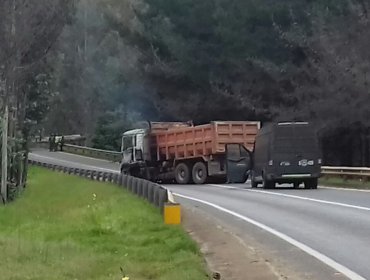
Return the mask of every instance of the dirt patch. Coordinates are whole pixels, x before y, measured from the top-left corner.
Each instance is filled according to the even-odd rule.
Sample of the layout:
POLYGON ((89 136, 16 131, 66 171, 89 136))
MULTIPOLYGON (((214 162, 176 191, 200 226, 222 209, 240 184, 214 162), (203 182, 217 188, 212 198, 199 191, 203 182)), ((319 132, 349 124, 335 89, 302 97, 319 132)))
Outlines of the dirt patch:
POLYGON ((220 274, 222 278, 215 278, 213 279, 232 280, 243 280, 247 279, 256 280, 266 280, 287 279, 280 274, 270 263, 259 255, 257 250, 218 224, 214 218, 208 216, 200 210, 190 209, 183 207, 183 224, 185 229, 200 246, 201 250, 204 255, 209 268, 211 270, 211 274, 216 272, 220 274))

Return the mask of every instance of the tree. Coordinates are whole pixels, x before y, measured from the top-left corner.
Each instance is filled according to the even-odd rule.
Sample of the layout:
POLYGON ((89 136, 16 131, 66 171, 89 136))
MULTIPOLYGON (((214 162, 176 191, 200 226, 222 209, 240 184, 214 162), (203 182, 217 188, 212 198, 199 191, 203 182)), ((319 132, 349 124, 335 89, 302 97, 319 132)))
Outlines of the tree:
POLYGON ((34 74, 38 72, 41 63, 59 35, 66 21, 71 6, 70 1, 66 0, 51 1, 41 0, 36 2, 28 0, 5 0, 0 3, 0 100, 1 113, 5 113, 4 118, 7 119, 8 107, 10 111, 9 134, 11 141, 4 137, 2 149, 2 199, 7 200, 7 190, 9 186, 13 189, 17 189, 23 187, 25 175, 24 173, 27 159, 26 152, 26 139, 29 127, 25 126, 26 108, 28 97, 29 82, 35 79, 34 74), (10 156, 6 157, 9 149, 10 156))
MULTIPOLYGON (((367 93, 368 77, 368 58, 367 48, 369 3, 359 0, 314 0, 310 1, 234 0, 100 0, 93 3, 81 0, 71 24, 65 27, 55 54, 55 94, 51 100, 51 109, 47 121, 49 128, 57 127, 66 132, 82 132, 97 135, 95 145, 114 147, 113 143, 104 143, 102 135, 113 134, 111 124, 124 117, 112 117, 120 107, 126 116, 158 120, 191 120, 200 123, 216 119, 246 120, 309 120, 319 122, 322 137, 326 139, 343 131, 361 135, 357 139, 343 140, 342 144, 352 142, 352 152, 360 145, 365 155, 369 111, 367 107, 369 97, 367 93)), ((357 155, 352 164, 366 161, 357 155)))

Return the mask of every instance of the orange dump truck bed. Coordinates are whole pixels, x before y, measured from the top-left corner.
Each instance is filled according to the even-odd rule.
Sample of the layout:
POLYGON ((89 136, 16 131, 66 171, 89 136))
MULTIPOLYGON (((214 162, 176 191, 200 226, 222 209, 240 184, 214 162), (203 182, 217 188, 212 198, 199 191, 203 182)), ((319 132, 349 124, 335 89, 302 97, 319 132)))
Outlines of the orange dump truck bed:
POLYGON ((252 150, 256 135, 260 127, 260 122, 240 121, 216 121, 206 125, 192 126, 182 126, 169 128, 165 131, 152 130, 152 148, 156 150, 157 160, 164 160, 194 158, 225 153, 225 144, 243 144, 247 149, 252 150))

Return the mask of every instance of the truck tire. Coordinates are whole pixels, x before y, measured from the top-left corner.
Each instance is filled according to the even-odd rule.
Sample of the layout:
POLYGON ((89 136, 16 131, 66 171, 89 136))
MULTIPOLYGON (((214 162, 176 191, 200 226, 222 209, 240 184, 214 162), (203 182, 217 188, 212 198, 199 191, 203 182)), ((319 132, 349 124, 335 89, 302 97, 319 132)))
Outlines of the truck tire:
POLYGON ((300 187, 300 183, 298 182, 294 182, 293 184, 293 188, 298 189, 300 187))
POLYGON ((198 162, 193 166, 192 173, 192 178, 194 183, 197 184, 203 184, 206 182, 208 175, 207 168, 204 162, 198 162))
POLYGON ((319 179, 316 178, 312 179, 305 181, 304 186, 305 184, 305 189, 317 189, 318 187, 318 180, 319 179))
POLYGON ((180 163, 176 166, 175 171, 175 179, 178 184, 188 184, 190 181, 191 176, 190 171, 190 169, 188 165, 184 163, 180 163))

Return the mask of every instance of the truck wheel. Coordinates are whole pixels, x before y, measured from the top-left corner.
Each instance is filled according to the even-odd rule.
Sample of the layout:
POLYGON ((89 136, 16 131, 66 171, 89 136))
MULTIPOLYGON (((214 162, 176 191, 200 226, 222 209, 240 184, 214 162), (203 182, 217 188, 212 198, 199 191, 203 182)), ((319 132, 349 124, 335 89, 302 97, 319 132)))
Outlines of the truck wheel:
POLYGON ((206 181, 208 176, 207 172, 207 168, 204 162, 197 162, 193 167, 192 171, 192 175, 193 181, 195 184, 204 184, 206 181))
POLYGON ((314 179, 312 179, 305 181, 305 189, 317 189, 318 187, 318 179, 316 178, 314 179))
POLYGON ((294 182, 293 185, 294 188, 297 189, 299 188, 300 184, 299 182, 294 182))
POLYGON ((184 163, 180 163, 176 166, 175 171, 175 179, 178 184, 187 184, 190 182, 190 178, 191 176, 189 166, 184 163))

